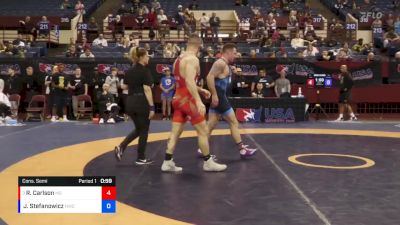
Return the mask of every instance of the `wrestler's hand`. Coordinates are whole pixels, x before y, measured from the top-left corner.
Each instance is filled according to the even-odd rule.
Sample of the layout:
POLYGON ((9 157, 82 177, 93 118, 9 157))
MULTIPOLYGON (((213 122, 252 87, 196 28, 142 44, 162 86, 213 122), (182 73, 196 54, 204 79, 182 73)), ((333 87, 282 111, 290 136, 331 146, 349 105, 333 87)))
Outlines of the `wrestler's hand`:
POLYGON ((150 111, 149 114, 148 120, 149 119, 150 120, 154 117, 155 113, 154 111, 150 111))
POLYGON ((219 102, 218 96, 216 95, 212 95, 212 98, 211 105, 214 107, 218 106, 219 102))
POLYGON ((206 112, 206 108, 202 101, 197 101, 196 104, 197 109, 199 113, 203 116, 204 116, 206 112))
POLYGON ((207 99, 209 99, 211 96, 211 94, 208 90, 204 89, 200 89, 200 94, 207 99))

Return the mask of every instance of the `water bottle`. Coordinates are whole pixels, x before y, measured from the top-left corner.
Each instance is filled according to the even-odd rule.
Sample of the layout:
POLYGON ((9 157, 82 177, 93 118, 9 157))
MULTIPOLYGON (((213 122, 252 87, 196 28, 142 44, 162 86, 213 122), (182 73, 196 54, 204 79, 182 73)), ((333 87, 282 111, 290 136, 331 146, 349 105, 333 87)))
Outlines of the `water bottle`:
POLYGON ((300 86, 298 89, 298 97, 302 97, 303 95, 302 94, 302 90, 300 86))

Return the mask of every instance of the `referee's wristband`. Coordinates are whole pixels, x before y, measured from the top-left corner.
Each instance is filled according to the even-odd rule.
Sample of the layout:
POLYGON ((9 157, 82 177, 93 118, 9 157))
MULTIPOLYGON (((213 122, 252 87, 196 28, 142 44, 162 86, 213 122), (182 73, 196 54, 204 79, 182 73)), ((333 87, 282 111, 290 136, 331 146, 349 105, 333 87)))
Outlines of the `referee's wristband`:
POLYGON ((150 109, 150 111, 155 111, 155 106, 154 105, 149 107, 150 109))

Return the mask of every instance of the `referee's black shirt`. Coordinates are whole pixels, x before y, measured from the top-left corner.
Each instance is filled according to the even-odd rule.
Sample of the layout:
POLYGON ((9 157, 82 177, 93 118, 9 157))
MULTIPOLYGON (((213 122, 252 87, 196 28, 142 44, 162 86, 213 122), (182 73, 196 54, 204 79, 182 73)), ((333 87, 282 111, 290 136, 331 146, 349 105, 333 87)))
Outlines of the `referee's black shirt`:
POLYGON ((139 110, 142 111, 149 111, 149 105, 145 96, 144 91, 143 85, 146 85, 152 87, 153 83, 153 79, 150 70, 138 62, 136 65, 128 70, 125 75, 124 82, 128 87, 128 98, 126 103, 127 105, 126 107, 128 112, 134 112, 139 110))

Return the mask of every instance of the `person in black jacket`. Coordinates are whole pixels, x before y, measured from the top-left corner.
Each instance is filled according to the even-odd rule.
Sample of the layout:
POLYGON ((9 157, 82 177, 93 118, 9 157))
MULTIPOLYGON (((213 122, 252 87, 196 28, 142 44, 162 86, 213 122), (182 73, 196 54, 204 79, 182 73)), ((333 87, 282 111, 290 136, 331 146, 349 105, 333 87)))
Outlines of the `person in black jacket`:
POLYGON ((23 80, 23 88, 25 92, 24 105, 24 109, 26 108, 34 95, 37 95, 41 93, 42 89, 41 83, 42 83, 41 79, 38 74, 35 74, 32 66, 28 66, 26 69, 26 75, 23 80))
POLYGON ((354 84, 353 80, 349 72, 348 71, 347 65, 342 65, 340 68, 341 73, 340 78, 340 85, 339 106, 339 117, 336 121, 342 121, 344 120, 343 115, 345 109, 347 109, 350 114, 350 120, 357 120, 357 118, 354 114, 351 105, 350 106, 349 102, 351 99, 351 90, 354 84))
POLYGON ((217 14, 216 13, 212 13, 212 16, 209 21, 212 32, 212 37, 215 42, 219 41, 218 40, 218 36, 220 25, 221 22, 219 17, 215 15, 217 14))
MULTIPOLYGON (((126 72, 124 82, 128 89, 128 95, 125 108, 127 115, 133 120, 135 127, 118 146, 115 147, 115 155, 117 160, 121 160, 123 152, 132 141, 139 137, 138 148, 138 153, 136 163, 138 165, 152 164, 152 160, 146 158, 145 153, 150 123, 151 118, 154 116, 155 110, 152 93, 153 80, 152 77, 151 72, 147 67, 149 60, 148 52, 143 48, 132 48, 130 54, 132 60, 135 64, 135 66, 131 68, 126 72)), ((125 86, 121 88, 126 88, 125 86)))

